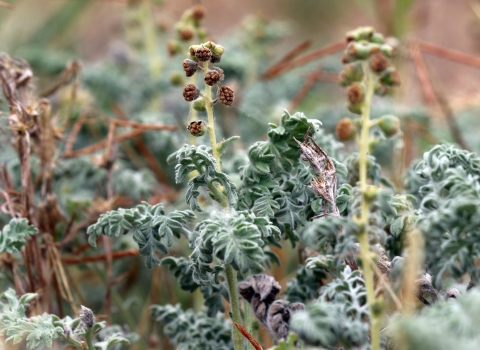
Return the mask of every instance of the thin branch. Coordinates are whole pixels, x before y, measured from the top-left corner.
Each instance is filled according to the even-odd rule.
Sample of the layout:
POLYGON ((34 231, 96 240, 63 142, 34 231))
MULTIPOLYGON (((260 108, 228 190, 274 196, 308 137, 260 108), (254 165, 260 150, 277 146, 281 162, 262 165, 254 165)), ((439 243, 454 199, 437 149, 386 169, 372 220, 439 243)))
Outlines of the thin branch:
POLYGON ((263 74, 263 78, 268 80, 276 77, 299 66, 303 65, 323 57, 337 52, 343 50, 346 46, 346 41, 344 40, 339 41, 321 48, 302 56, 288 62, 285 62, 272 67, 263 74))
POLYGON ((426 65, 422 55, 418 48, 418 44, 414 43, 410 48, 410 54, 416 68, 419 80, 422 87, 423 92, 425 101, 428 105, 432 105, 436 102, 434 89, 431 83, 426 65))
POLYGON ((428 53, 444 58, 478 68, 480 68, 480 58, 455 50, 447 48, 426 42, 421 40, 415 39, 414 42, 417 43, 420 50, 426 53, 428 53))
MULTIPOLYGON (((84 257, 66 257, 62 258, 62 262, 66 264, 81 264, 90 262, 103 261, 107 260, 107 254, 100 254, 100 255, 84 257)), ((112 252, 112 259, 122 258, 129 256, 139 256, 139 253, 138 249, 130 249, 121 251, 112 252)))

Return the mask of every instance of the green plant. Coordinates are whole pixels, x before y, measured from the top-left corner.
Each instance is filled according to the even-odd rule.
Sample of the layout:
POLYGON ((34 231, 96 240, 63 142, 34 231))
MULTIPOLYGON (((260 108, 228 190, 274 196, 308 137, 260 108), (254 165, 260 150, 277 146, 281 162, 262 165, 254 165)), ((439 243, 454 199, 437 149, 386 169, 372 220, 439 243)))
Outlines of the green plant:
MULTIPOLYGON (((169 54, 187 53, 187 58, 171 67, 155 55, 155 33, 146 2, 129 2, 130 36, 139 24, 145 34, 137 44, 144 45, 147 60, 81 66, 77 60, 69 62, 54 85, 39 93, 28 83, 33 71, 25 61, 5 55, 0 56, 1 80, 17 155, 0 172, 4 186, 0 238, 0 260, 6 268, 0 282, 16 287, 3 293, 0 327, 9 344, 25 340, 28 350, 62 344, 79 348, 116 348, 138 339, 127 328, 139 330, 138 349, 160 340, 180 349, 259 349, 258 343, 273 341, 275 350, 323 349, 478 348, 477 332, 465 321, 476 317, 479 249, 478 245, 479 161, 475 154, 444 144, 434 146, 410 169, 404 190, 398 188, 400 176, 381 168, 400 143, 402 122, 417 116, 406 107, 397 116, 377 98, 387 95, 401 82, 394 66, 395 50, 372 27, 362 27, 348 33, 339 85, 346 87, 347 107, 325 108, 317 121, 299 112, 272 116, 271 111, 300 84, 303 75, 295 73, 273 82, 256 81, 268 59, 267 45, 283 34, 283 28, 253 17, 227 48, 208 40, 202 24, 205 9, 198 6, 184 13, 175 30, 179 40, 169 42, 169 54), (238 103, 249 110, 266 105, 260 126, 243 133, 241 141, 250 146, 245 152, 230 129, 219 125, 238 103), (177 120, 191 136, 183 147, 186 132, 158 135, 159 130, 176 130, 173 125, 158 125, 155 120, 172 121, 189 110, 188 120, 177 120), (96 322, 92 310, 82 307, 82 315, 72 319, 64 314, 77 314, 83 293, 94 309, 103 309, 107 322, 96 322), (55 105, 38 96, 49 96, 66 88, 69 97, 55 105), (164 325, 161 340, 152 335, 154 328, 143 309, 149 310, 153 320, 164 325), (147 270, 118 258, 137 255, 144 260, 147 270), (168 95, 170 86, 185 85, 182 96, 191 106, 178 103, 181 91, 168 95), (104 254, 83 254, 90 246, 104 250, 104 254), (244 89, 239 103, 233 85, 244 89), (93 145, 86 142, 92 134, 99 135, 93 145), (271 339, 261 336, 258 328, 265 328, 271 339), (125 126, 133 129, 120 135, 116 132, 125 126), (101 282, 90 283, 84 276, 93 276, 101 282), (182 66, 188 81, 177 72, 182 66), (266 137, 256 142, 266 127, 266 137), (335 129, 338 141, 328 132, 335 129)), ((250 119, 232 119, 233 131, 259 122, 250 119)))

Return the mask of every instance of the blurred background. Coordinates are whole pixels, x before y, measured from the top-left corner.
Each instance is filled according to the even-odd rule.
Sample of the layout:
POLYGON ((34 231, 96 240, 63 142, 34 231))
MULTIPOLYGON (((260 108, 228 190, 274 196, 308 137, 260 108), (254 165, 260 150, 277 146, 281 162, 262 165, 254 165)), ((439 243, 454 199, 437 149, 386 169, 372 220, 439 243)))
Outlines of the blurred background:
MULTIPOLYGON (((93 250, 86 242, 86 228, 107 210, 137 205, 141 200, 185 208, 183 186, 174 182, 174 166, 166 158, 186 143, 208 144, 207 138, 192 139, 185 129, 191 120, 206 119, 204 113, 194 112, 182 97, 183 87, 192 80, 185 77, 181 66, 190 45, 212 40, 226 48, 220 65, 225 72, 225 82, 236 91, 233 107, 216 106, 215 113, 219 128, 217 137, 242 136, 234 145, 224 167, 239 182, 239 167, 246 158, 246 151, 253 142, 264 139, 269 123, 277 123, 284 110, 304 112, 309 118, 322 120, 325 134, 333 134, 338 120, 351 115, 345 107, 345 91, 335 82, 342 67, 343 40, 346 32, 361 25, 371 25, 384 34, 397 48, 395 63, 400 72, 402 85, 382 100, 376 100, 372 115, 395 114, 401 118, 403 133, 400 139, 378 141, 372 151, 401 192, 403 185, 401 176, 426 149, 439 142, 452 142, 474 151, 480 151, 479 127, 480 95, 480 0, 345 0, 341 1, 249 0, 238 1, 138 0, 0 0, 0 52, 26 60, 32 69, 31 94, 50 99, 56 135, 54 153, 57 157, 53 174, 54 208, 58 215, 53 234, 60 241, 72 220, 74 228, 61 248, 63 262, 68 268, 71 286, 77 300, 90 307, 101 316, 123 325, 142 337, 132 348, 169 348, 168 340, 161 335, 161 327, 150 322, 148 305, 155 303, 177 303, 197 309, 204 303, 198 289, 193 295, 180 289, 165 267, 147 270, 137 253, 127 254, 108 268, 104 258, 87 259, 102 256, 103 246, 93 250), (114 301, 109 312, 104 309, 107 269, 116 280, 110 284, 114 301), (104 150, 112 119, 122 121, 110 136, 117 137, 115 152, 104 150), (177 129, 173 131, 155 129, 152 125, 166 125, 177 129), (196 6, 203 13, 192 21, 192 9, 196 6)), ((2 103, 0 121, 0 162, 13 180, 13 188, 20 188, 21 169, 7 121, 8 104, 2 103)), ((269 271, 285 286, 298 262, 296 249, 287 247, 276 252, 284 264, 269 271)), ((124 237, 113 242, 113 251, 129 251, 134 246, 130 238, 124 237)), ((64 300, 46 306, 51 312, 70 314, 68 303, 64 300)), ((40 158, 33 151, 32 162, 33 178, 41 172, 40 158)), ((175 247, 173 255, 189 255, 188 245, 184 242, 175 247)), ((2 290, 10 284, 6 272, 0 279, 2 290)), ((345 155, 355 147, 347 144, 338 152, 345 155)), ((6 213, 0 215, 2 225, 9 221, 6 213)))

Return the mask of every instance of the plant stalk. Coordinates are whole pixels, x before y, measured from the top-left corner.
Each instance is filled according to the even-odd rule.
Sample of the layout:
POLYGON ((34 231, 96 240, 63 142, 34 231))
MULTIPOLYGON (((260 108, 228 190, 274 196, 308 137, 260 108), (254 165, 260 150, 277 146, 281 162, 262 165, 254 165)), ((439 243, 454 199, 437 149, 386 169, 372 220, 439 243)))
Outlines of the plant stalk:
MULTIPOLYGON (((239 305, 238 301, 237 282, 237 272, 233 268, 231 264, 226 264, 225 271, 228 285, 232 317, 233 322, 241 324, 241 318, 239 305)), ((236 327, 232 327, 233 343, 235 350, 243 350, 243 338, 242 336, 236 327)))
MULTIPOLYGON (((221 170, 220 157, 217 146, 215 131, 215 127, 213 113, 211 86, 205 84, 205 92, 204 96, 206 104, 207 115, 208 119, 208 125, 207 127, 209 132, 210 140, 212 148, 212 154, 216 161, 217 165, 217 169, 220 173, 221 170)), ((208 62, 204 62, 203 69, 205 75, 208 71, 209 67, 208 62)))
POLYGON ((371 103, 374 92, 375 77, 373 73, 368 69, 368 65, 364 62, 363 69, 365 76, 364 80, 366 87, 366 94, 364 104, 362 111, 362 127, 360 141, 359 170, 360 174, 360 187, 362 195, 362 200, 360 224, 364 227, 358 238, 360 244, 363 272, 366 285, 367 297, 367 302, 369 306, 370 316, 371 350, 380 350, 380 326, 381 320, 377 313, 373 312, 373 306, 376 302, 374 290, 374 284, 373 271, 369 257, 370 253, 367 226, 368 228, 368 203, 364 196, 367 189, 367 165, 368 161, 367 154, 369 145, 370 113, 371 103))
MULTIPOLYGON (((231 264, 225 264, 225 273, 227 281, 233 322, 241 324, 241 317, 238 299, 237 282, 237 274, 231 264)), ((217 171, 221 172, 220 153, 219 155, 215 133, 215 126, 213 114, 212 95, 210 86, 205 83, 205 92, 204 96, 206 104, 208 123, 208 128, 212 150, 213 157, 215 158, 217 171)), ((236 327, 232 327, 232 337, 234 348, 234 350, 243 350, 243 337, 236 327)), ((220 203, 224 209, 228 209, 228 200, 222 200, 222 198, 226 198, 216 186, 215 184, 210 183, 208 187, 212 192, 219 199, 220 203)), ((204 62, 203 69, 205 74, 209 71, 208 62, 204 62)))

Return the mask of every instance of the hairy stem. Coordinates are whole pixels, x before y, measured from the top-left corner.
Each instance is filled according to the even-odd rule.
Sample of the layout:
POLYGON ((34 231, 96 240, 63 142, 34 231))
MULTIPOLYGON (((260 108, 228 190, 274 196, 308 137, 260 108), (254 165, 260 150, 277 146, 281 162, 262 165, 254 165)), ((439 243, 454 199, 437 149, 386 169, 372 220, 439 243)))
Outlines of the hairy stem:
MULTIPOLYGON (((217 165, 217 169, 220 173, 221 170, 220 157, 217 146, 215 131, 215 126, 213 112, 211 86, 205 84, 205 92, 204 96, 206 104, 207 115, 208 119, 208 128, 212 150, 213 157, 215 158, 217 165)), ((204 62, 203 69, 205 75, 208 71, 209 67, 208 62, 204 62)))
MULTIPOLYGON (((233 268, 231 264, 226 264, 225 271, 228 285, 232 317, 233 322, 241 324, 241 319, 239 305, 238 301, 237 282, 237 272, 233 268)), ((243 350, 243 338, 242 336, 236 327, 232 327, 233 338, 234 350, 243 350)))
MULTIPOLYGON (((213 157, 215 158, 217 171, 221 172, 220 155, 218 151, 215 133, 215 125, 213 115, 212 96, 211 87, 205 83, 205 92, 204 96, 206 104, 208 123, 208 128, 212 150, 213 157)), ((229 292, 230 302, 233 322, 241 324, 240 307, 239 309, 237 286, 237 273, 230 264, 226 264, 225 271, 229 292)), ((208 186, 209 190, 215 195, 224 209, 228 209, 228 201, 215 184, 209 182, 208 186)), ((234 350, 243 350, 243 338, 242 336, 236 327, 232 327, 232 337, 234 346, 234 350)), ((205 74, 209 71, 208 62, 204 62, 203 69, 205 74)))
POLYGON ((362 111, 362 127, 360 141, 359 169, 360 173, 360 187, 362 195, 362 201, 360 222, 363 227, 363 229, 359 236, 359 240, 361 253, 363 272, 366 285, 367 297, 367 302, 369 306, 370 315, 371 337, 371 346, 372 350, 380 350, 380 317, 373 312, 373 306, 375 303, 374 284, 373 271, 369 256, 370 253, 367 227, 368 227, 368 203, 364 197, 367 187, 367 164, 368 162, 367 155, 369 143, 370 117, 370 112, 371 102, 374 91, 374 74, 368 70, 368 66, 365 62, 362 67, 365 74, 366 95, 364 105, 362 111))

